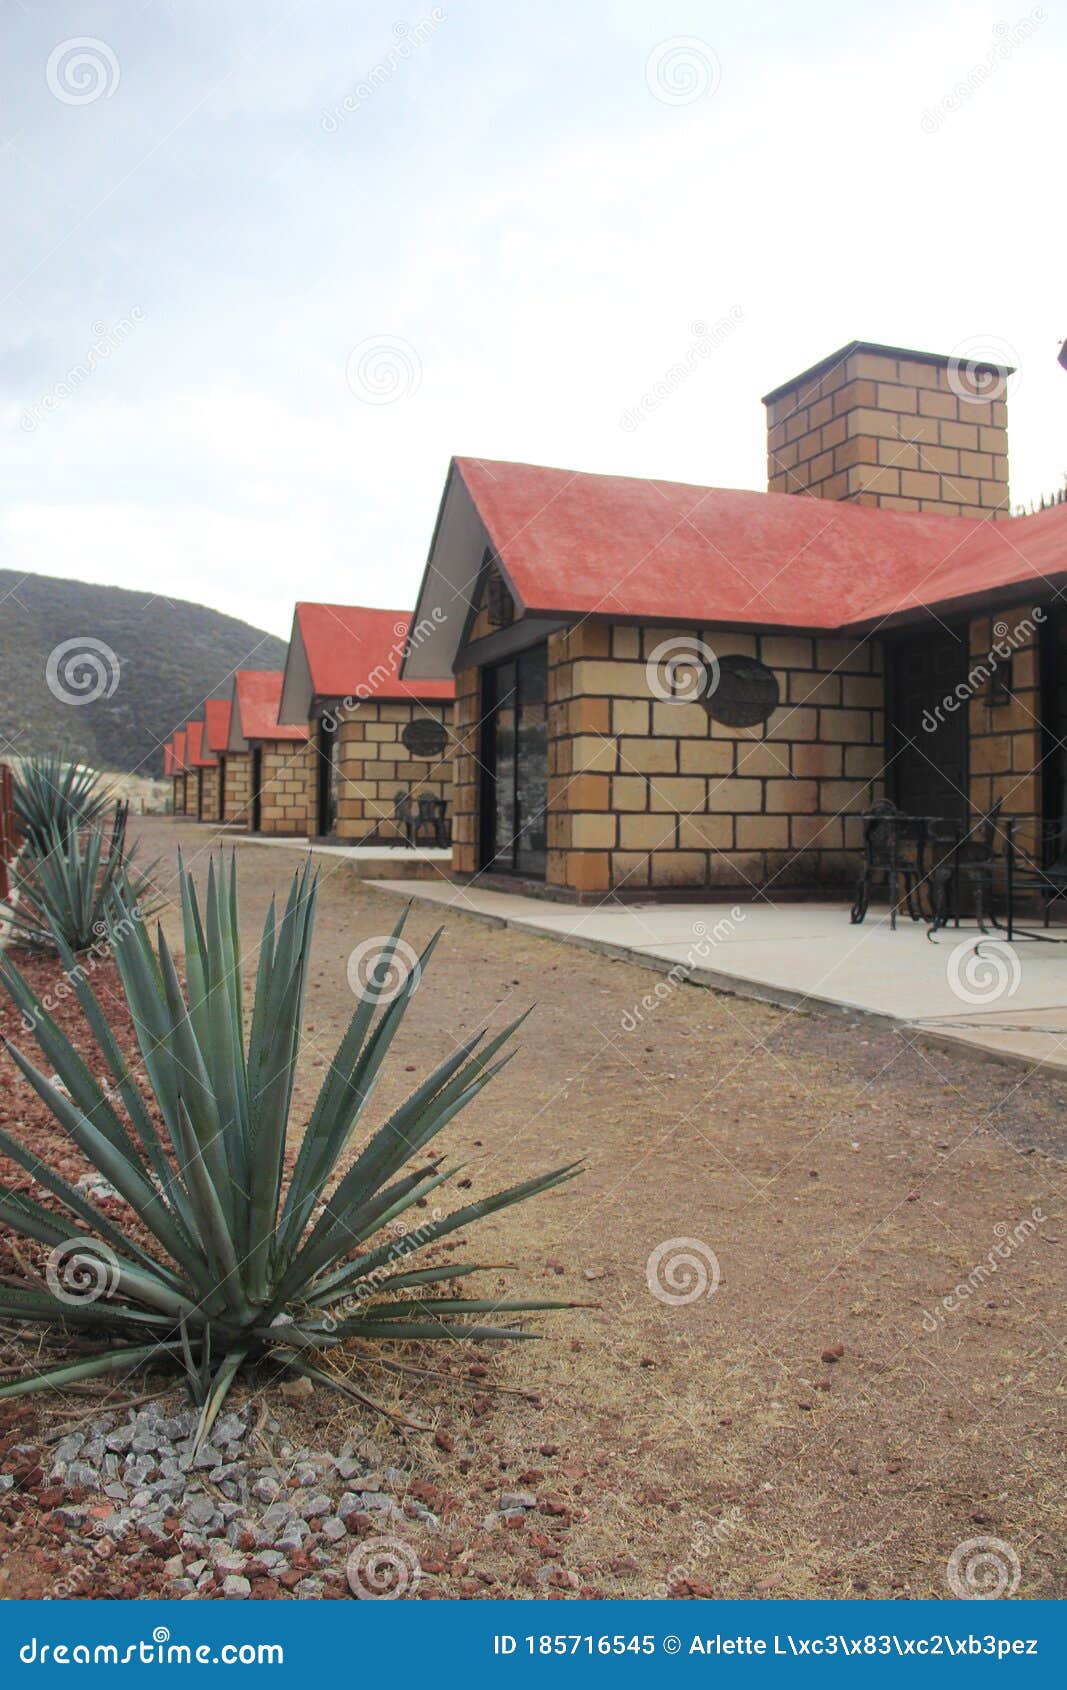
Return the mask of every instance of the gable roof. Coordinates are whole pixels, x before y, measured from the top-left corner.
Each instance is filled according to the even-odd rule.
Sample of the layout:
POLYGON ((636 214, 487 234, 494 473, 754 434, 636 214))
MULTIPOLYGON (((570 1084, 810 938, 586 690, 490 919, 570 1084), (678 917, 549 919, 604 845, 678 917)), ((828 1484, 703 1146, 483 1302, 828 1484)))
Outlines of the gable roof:
MULTIPOLYGON (((522 611, 529 616, 630 618, 687 624, 787 628, 829 632, 858 630, 883 620, 970 608, 1009 586, 1067 579, 1067 504, 1055 505, 1034 516, 998 520, 891 511, 799 495, 718 488, 460 457, 450 469, 415 616, 427 617, 432 606, 471 599, 486 546, 491 549, 522 611)), ((449 671, 462 638, 457 616, 405 658, 404 678, 449 671)))
POLYGON ((207 751, 218 753, 226 751, 228 742, 232 701, 229 697, 225 699, 208 699, 205 703, 205 742, 207 751))
POLYGON ((280 724, 278 717, 283 677, 280 672, 238 670, 234 676, 228 750, 244 750, 251 741, 299 741, 308 739, 308 726, 280 724))
POLYGON ((163 773, 164 777, 169 777, 175 772, 174 767, 174 750, 172 742, 168 741, 163 748, 163 773))
POLYGON ((184 730, 176 730, 172 738, 173 754, 173 773, 184 773, 186 769, 186 735, 184 730))
POLYGON ((279 720, 288 725, 306 721, 316 700, 348 699, 422 702, 450 700, 455 696, 452 678, 409 681, 401 677, 401 661, 411 631, 411 611, 301 601, 297 603, 284 676, 279 720))
POLYGON ((204 721, 197 720, 188 722, 186 729, 186 752, 188 764, 190 768, 211 767, 217 766, 217 759, 206 753, 203 745, 204 721))

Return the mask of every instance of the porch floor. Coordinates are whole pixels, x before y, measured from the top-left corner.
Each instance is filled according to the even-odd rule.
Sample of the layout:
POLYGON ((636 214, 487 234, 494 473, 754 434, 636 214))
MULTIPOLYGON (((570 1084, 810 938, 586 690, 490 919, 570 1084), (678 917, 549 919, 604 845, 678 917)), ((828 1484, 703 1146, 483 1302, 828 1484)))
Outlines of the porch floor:
POLYGON ((929 942, 925 925, 903 918, 892 932, 887 915, 873 910, 861 926, 851 926, 844 904, 639 904, 620 907, 579 907, 475 887, 394 879, 380 883, 381 890, 445 905, 482 919, 546 935, 666 972, 681 967, 690 983, 780 1003, 795 1010, 818 1005, 890 1018, 926 1041, 968 1045, 1004 1061, 1067 1071, 1067 946, 1020 940, 1009 948, 999 936, 973 955, 979 935, 972 926, 946 930, 929 942))

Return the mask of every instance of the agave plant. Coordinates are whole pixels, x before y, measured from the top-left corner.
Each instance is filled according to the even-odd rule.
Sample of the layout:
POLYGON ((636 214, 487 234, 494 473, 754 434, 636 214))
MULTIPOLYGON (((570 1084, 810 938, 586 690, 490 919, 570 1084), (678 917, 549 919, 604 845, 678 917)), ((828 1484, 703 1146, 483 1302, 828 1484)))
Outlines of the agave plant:
POLYGON ((11 896, 0 904, 0 913, 18 939, 33 946, 55 947, 61 942, 73 953, 80 953, 101 942, 107 932, 107 917, 114 895, 121 888, 125 903, 139 907, 142 917, 150 912, 151 869, 135 868, 133 849, 126 846, 128 804, 117 805, 110 829, 98 824, 83 828, 76 822, 54 823, 41 840, 25 844, 10 872, 11 896))
POLYGON ((565 1304, 439 1294, 445 1283, 480 1271, 469 1264, 411 1266, 411 1256, 481 1218, 556 1186, 578 1171, 573 1163, 429 1219, 400 1239, 388 1228, 457 1172, 424 1150, 510 1059, 503 1051, 519 1021, 488 1040, 483 1032, 459 1045, 380 1125, 341 1175, 338 1170, 439 933, 395 991, 394 960, 406 913, 382 948, 311 1113, 287 1183, 285 1150, 299 1049, 317 886, 308 869, 296 876, 280 919, 273 902, 265 921, 246 1037, 235 863, 210 867, 203 912, 190 875, 180 868, 186 989, 161 929, 155 947, 120 890, 113 896, 109 932, 156 1111, 151 1110, 85 977, 74 968, 74 987, 110 1082, 105 1089, 10 963, 0 963, 0 978, 34 1032, 52 1079, 9 1043, 14 1062, 76 1145, 123 1199, 153 1241, 149 1249, 3 1131, 0 1150, 33 1174, 57 1208, 0 1186, 0 1221, 50 1248, 50 1263, 74 1263, 91 1282, 89 1296, 57 1284, 53 1266, 48 1289, 0 1287, 0 1314, 9 1319, 80 1328, 102 1339, 98 1355, 0 1387, 0 1398, 170 1358, 184 1367, 193 1398, 202 1405, 197 1443, 205 1437, 240 1367, 265 1358, 327 1384, 316 1353, 348 1339, 511 1338, 531 1336, 501 1317, 565 1304))
POLYGON ((70 826, 87 826, 99 822, 111 801, 111 794, 102 787, 101 773, 53 754, 41 754, 26 759, 15 770, 13 780, 13 801, 20 830, 25 843, 40 850, 47 850, 55 828, 64 833, 70 826))

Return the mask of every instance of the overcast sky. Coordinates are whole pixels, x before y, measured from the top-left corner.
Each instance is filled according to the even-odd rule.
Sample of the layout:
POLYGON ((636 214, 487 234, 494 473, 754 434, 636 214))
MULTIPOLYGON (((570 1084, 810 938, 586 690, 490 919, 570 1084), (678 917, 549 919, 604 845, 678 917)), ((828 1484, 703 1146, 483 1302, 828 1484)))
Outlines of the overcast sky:
POLYGON ((0 565, 188 597, 287 635, 294 597, 401 607, 413 603, 450 454, 464 453, 729 486, 765 486, 763 392, 854 337, 944 352, 973 347, 1020 365, 1009 406, 1013 499, 1028 501, 1059 486, 1067 469, 1067 374, 1055 361, 1067 328, 1062 191, 1065 24, 1055 6, 673 4, 671 0, 445 0, 440 7, 331 0, 0 0, 4 34, 0 148, 2 346, 0 350, 0 565))

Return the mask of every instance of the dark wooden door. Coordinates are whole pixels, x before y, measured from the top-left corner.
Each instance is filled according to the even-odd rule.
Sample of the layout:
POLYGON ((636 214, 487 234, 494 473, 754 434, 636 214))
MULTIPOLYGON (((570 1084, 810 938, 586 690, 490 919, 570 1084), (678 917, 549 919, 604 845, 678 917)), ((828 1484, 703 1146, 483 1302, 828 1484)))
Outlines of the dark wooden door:
POLYGON ((1058 603, 1048 609, 1041 627, 1039 646, 1042 727, 1041 746, 1042 811, 1044 858, 1047 864, 1059 861, 1067 847, 1067 611, 1058 603))
POLYGON ((331 836, 336 830, 339 779, 339 744, 337 719, 326 713, 319 720, 317 737, 318 831, 319 836, 331 836))
POLYGON ((484 671, 483 693, 481 866, 485 869, 543 879, 547 860, 547 645, 541 644, 484 671))
POLYGON ((968 698, 956 690, 964 687, 969 663, 966 632, 941 628, 932 633, 898 635, 888 645, 889 676, 888 705, 889 796, 908 814, 964 819, 968 812, 968 698))
POLYGON ((251 803, 251 832, 258 833, 261 829, 262 810, 261 797, 262 771, 262 749, 257 747, 252 750, 251 761, 251 780, 252 784, 251 803))

